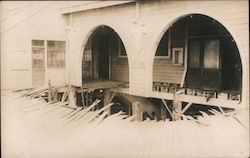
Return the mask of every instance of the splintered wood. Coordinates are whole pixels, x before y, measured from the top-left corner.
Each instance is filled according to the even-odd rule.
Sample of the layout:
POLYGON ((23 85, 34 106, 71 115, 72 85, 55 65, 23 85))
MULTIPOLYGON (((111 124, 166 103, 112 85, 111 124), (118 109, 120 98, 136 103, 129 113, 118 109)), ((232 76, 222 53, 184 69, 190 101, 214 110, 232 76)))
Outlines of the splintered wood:
POLYGON ((151 157, 245 157, 249 157, 249 139, 248 110, 236 111, 224 114, 215 110, 211 110, 212 115, 202 112, 202 116, 199 116, 197 120, 190 116, 183 116, 183 120, 179 120, 174 122, 166 120, 157 122, 148 120, 141 122, 135 121, 133 116, 127 116, 120 112, 109 116, 106 109, 114 105, 110 104, 101 109, 94 111, 90 110, 99 104, 100 100, 96 100, 88 107, 83 107, 69 108, 66 102, 45 102, 41 97, 36 97, 49 90, 41 87, 41 89, 29 89, 15 92, 7 91, 2 91, 2 151, 3 157, 17 157, 24 158, 28 157, 32 158, 61 157, 69 158, 74 157, 151 157))

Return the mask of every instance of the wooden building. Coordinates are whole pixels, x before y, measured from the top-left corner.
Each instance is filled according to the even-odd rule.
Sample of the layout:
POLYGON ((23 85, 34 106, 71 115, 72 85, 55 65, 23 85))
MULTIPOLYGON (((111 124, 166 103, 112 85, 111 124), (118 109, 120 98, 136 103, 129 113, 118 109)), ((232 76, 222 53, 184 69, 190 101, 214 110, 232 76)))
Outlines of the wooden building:
POLYGON ((18 2, 10 1, 5 1, 0 3, 1 9, 1 89, 18 88, 27 88, 39 85, 48 85, 47 82, 50 79, 53 85, 62 85, 67 83, 66 57, 67 37, 65 33, 65 22, 63 17, 60 12, 60 9, 67 6, 65 2, 46 1, 42 2, 28 1, 22 1, 18 2), (59 54, 57 55, 52 55, 53 54, 59 54))
MULTIPOLYGON (((65 43, 61 40, 52 42, 48 41, 46 46, 41 43, 47 41, 32 41, 32 49, 36 50, 41 48, 47 50, 47 56, 55 56, 56 64, 53 59, 46 61, 45 71, 51 67, 60 67, 65 61, 65 76, 61 77, 66 83, 81 87, 91 87, 91 83, 98 84, 102 86, 115 83, 117 85, 128 84, 119 89, 119 93, 145 98, 154 98, 161 99, 166 106, 167 101, 173 101, 173 108, 182 113, 193 104, 198 104, 234 108, 249 106, 249 9, 247 0, 235 1, 228 0, 218 1, 166 1, 101 1, 69 2, 60 10, 60 14, 64 20, 64 32, 60 33, 66 37, 65 43), (65 49, 65 56, 61 54, 65 49)), ((58 77, 59 72, 53 74, 50 78, 58 77)), ((36 69, 32 74, 38 73, 36 69)))

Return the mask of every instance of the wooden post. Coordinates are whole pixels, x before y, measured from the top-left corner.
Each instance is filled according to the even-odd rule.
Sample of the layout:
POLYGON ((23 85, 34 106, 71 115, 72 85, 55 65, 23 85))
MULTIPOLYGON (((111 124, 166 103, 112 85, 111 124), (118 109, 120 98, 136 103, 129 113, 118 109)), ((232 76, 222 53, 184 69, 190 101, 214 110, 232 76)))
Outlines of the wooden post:
POLYGON ((173 121, 180 120, 182 111, 182 102, 177 100, 175 96, 174 95, 173 104, 173 112, 172 117, 173 115, 173 121))
POLYGON ((140 109, 141 103, 139 102, 133 102, 132 105, 132 114, 135 115, 136 120, 141 121, 142 121, 142 114, 141 107, 140 109))
POLYGON ((48 80, 48 102, 51 102, 52 100, 52 93, 51 80, 48 80))
POLYGON ((51 84, 51 80, 48 80, 48 102, 54 102, 52 103, 58 102, 57 96, 58 94, 57 90, 53 90, 51 84))
POLYGON ((77 90, 75 88, 71 86, 68 93, 68 106, 72 107, 76 107, 76 94, 75 90, 77 90))
MULTIPOLYGON (((112 92, 108 90, 104 90, 104 99, 103 103, 104 101, 104 106, 105 106, 109 105, 112 101, 112 100, 116 94, 115 92, 112 92)), ((109 107, 109 109, 108 107, 106 111, 109 112, 106 114, 110 115, 111 111, 111 107, 109 107)))

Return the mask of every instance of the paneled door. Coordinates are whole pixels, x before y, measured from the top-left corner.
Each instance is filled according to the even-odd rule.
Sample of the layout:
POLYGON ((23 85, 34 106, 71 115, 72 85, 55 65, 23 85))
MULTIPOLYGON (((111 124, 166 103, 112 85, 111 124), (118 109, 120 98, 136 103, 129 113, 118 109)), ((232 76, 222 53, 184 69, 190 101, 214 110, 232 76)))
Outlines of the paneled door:
POLYGON ((44 44, 45 44, 43 40, 32 40, 32 86, 43 86, 45 83, 45 49, 44 44))
POLYGON ((209 90, 217 90, 221 89, 221 81, 220 50, 220 40, 218 39, 190 39, 188 47, 189 47, 188 54, 188 68, 186 80, 186 86, 191 88, 195 88, 209 90))

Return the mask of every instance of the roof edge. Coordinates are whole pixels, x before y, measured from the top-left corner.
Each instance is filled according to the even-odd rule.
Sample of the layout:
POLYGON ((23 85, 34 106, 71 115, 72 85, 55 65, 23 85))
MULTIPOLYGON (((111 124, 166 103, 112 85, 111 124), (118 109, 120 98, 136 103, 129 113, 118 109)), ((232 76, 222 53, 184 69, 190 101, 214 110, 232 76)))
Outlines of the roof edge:
POLYGON ((67 14, 71 13, 84 11, 96 9, 108 7, 113 6, 120 5, 124 4, 131 3, 135 2, 135 0, 131 0, 129 1, 96 1, 96 3, 93 2, 93 3, 82 4, 74 6, 62 8, 61 10, 61 14, 67 14))

